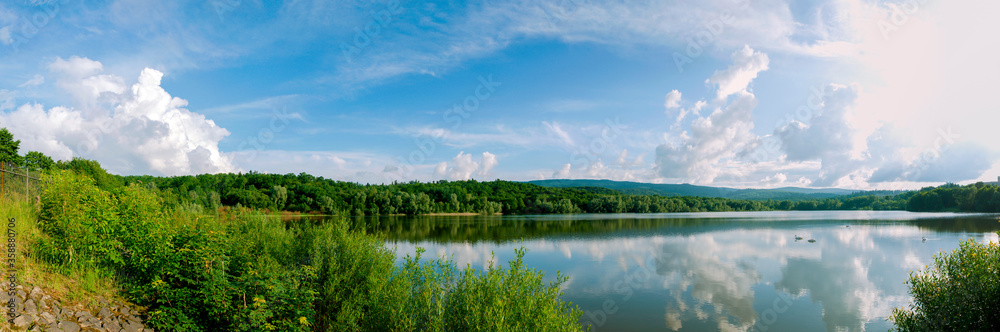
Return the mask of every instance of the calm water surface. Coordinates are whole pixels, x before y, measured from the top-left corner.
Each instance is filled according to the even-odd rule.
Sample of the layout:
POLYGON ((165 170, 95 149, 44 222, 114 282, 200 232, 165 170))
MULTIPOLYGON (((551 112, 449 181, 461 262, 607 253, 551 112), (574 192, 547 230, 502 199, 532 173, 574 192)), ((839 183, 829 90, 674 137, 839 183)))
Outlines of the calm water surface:
POLYGON ((893 307, 906 305, 910 299, 905 283, 909 272, 931 263, 934 253, 955 249, 962 239, 997 241, 998 215, 909 213, 905 212, 827 211, 815 212, 694 213, 593 215, 371 218, 365 220, 373 232, 386 236, 388 244, 401 257, 423 247, 428 251, 425 255, 450 257, 461 266, 485 267, 492 259, 506 264, 520 245, 529 249, 524 263, 554 276, 557 270, 571 278, 564 286, 564 299, 574 302, 585 312, 582 323, 591 325, 598 331, 885 331, 892 326, 885 318, 893 307))

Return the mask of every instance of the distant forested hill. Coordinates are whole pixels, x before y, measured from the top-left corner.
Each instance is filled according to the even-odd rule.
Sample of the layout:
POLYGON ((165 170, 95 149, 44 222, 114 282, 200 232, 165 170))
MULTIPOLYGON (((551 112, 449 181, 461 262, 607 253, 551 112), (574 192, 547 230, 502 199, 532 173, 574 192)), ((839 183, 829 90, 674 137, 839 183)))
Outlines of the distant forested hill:
POLYGON ((541 186, 559 188, 598 187, 616 190, 624 194, 641 195, 686 196, 711 197, 752 200, 790 200, 794 201, 809 200, 818 200, 855 193, 853 190, 832 188, 822 189, 787 187, 772 189, 740 189, 721 187, 702 186, 686 184, 658 184, 605 180, 540 180, 528 182, 541 186))

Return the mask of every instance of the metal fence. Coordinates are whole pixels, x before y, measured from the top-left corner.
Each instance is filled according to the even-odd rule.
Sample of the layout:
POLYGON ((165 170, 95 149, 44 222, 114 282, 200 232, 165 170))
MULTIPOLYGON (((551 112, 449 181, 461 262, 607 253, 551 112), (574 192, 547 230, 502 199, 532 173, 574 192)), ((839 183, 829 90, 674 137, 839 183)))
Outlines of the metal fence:
POLYGON ((30 203, 36 199, 41 191, 44 181, 42 181, 42 175, 40 171, 30 171, 26 168, 7 163, 0 163, 0 195, 12 199, 23 199, 30 203))

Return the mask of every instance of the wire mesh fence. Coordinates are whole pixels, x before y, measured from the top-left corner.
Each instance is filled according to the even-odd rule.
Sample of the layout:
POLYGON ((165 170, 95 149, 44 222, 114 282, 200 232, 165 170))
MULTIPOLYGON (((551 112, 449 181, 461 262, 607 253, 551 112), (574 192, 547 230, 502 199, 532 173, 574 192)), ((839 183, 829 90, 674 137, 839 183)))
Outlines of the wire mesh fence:
POLYGON ((40 193, 44 183, 41 171, 34 171, 8 163, 0 163, 0 196, 6 197, 10 199, 23 199, 29 202, 36 200, 40 193))

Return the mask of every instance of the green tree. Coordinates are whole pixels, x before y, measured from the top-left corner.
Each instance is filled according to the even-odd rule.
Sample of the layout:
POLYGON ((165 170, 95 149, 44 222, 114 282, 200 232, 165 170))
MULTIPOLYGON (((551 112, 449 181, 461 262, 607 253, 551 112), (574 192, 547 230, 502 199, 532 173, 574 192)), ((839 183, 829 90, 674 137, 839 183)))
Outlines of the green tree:
POLYGON ((11 163, 15 165, 21 165, 21 158, 18 153, 20 144, 20 140, 15 140, 12 134, 5 128, 0 128, 0 163, 11 163))
POLYGON ((288 196, 288 189, 280 185, 277 185, 272 188, 271 196, 278 210, 284 209, 288 196))
POLYGON ((24 165, 32 170, 47 170, 53 167, 54 161, 48 156, 36 151, 30 151, 23 157, 24 165))

